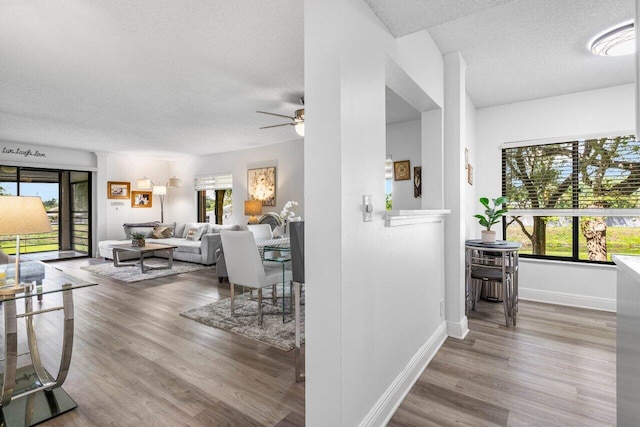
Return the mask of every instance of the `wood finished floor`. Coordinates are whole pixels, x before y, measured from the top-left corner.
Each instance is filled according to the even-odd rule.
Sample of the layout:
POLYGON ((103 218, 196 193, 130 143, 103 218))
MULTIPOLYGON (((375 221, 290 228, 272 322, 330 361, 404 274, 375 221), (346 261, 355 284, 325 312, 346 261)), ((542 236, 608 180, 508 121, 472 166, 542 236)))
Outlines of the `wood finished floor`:
POLYGON ((469 333, 464 340, 448 339, 426 369, 396 412, 388 425, 393 427, 410 426, 616 426, 616 314, 604 312, 522 301, 520 305, 517 327, 505 328, 502 304, 480 301, 479 309, 469 315, 469 333))
MULTIPOLYGON (((304 426, 304 383, 294 382, 293 354, 183 318, 177 313, 228 296, 228 285, 218 286, 213 269, 128 284, 96 276, 79 268, 96 260, 78 259, 54 263, 58 267, 88 279, 98 279, 99 286, 75 292, 76 336, 72 366, 64 388, 78 403, 78 408, 44 424, 50 426, 304 426)), ((615 314, 535 303, 521 302, 517 328, 505 328, 501 305, 481 301, 478 311, 471 314, 469 322, 471 331, 465 340, 448 339, 390 421, 389 426, 471 425, 598 426, 615 425, 615 314)), ((38 323, 46 366, 58 366, 56 344, 60 338, 59 325, 53 326, 50 319, 38 323)), ((26 337, 21 326, 21 342, 26 337)))
MULTIPOLYGON (((259 342, 203 325, 180 316, 180 312, 229 296, 228 284, 219 286, 213 269, 200 271, 129 284, 94 275, 78 268, 96 260, 81 259, 56 262, 58 268, 72 271, 77 276, 98 281, 98 286, 77 290, 74 294, 76 329, 72 366, 64 387, 79 407, 42 425, 51 426, 304 426, 304 383, 295 383, 293 352, 285 352, 259 342)), ((53 326, 55 319, 37 320, 46 366, 59 366, 59 357, 49 357, 60 336, 59 325, 53 326)), ((19 331, 20 341, 25 342, 24 326, 19 331)), ((25 344, 19 350, 26 351, 25 344)))

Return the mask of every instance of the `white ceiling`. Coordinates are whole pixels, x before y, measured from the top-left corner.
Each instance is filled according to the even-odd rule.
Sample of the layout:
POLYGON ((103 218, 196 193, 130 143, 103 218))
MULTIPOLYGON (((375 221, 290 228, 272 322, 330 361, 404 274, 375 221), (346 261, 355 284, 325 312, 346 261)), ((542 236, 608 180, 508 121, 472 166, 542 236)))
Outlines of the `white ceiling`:
MULTIPOLYGON (((185 153, 199 155, 254 147, 298 139, 292 126, 260 130, 261 126, 288 122, 284 119, 255 113, 257 109, 291 116, 300 105, 298 100, 303 94, 303 0, 192 0, 185 2, 174 0, 1 0, 0 5, 0 145, 24 143, 126 153, 152 153, 157 156, 185 153)), ((396 37, 427 29, 444 54, 459 50, 467 63, 467 89, 477 108, 634 82, 633 57, 603 58, 593 56, 584 48, 591 37, 609 26, 634 17, 634 0, 365 0, 396 37)), ((417 115, 388 90, 389 120, 395 122, 417 115)))
POLYGON ((599 33, 617 24, 635 18, 635 0, 369 0, 365 0, 396 38, 422 30, 427 30, 443 54, 459 51, 467 64, 467 93, 478 108, 631 83, 635 80, 634 56, 614 57, 597 57, 587 50, 587 43, 599 33))

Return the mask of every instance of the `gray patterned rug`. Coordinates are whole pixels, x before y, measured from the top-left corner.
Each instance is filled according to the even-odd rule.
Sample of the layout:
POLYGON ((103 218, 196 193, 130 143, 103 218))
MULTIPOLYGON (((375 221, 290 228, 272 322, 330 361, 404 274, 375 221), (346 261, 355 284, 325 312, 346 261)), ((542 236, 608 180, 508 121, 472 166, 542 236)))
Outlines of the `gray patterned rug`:
MULTIPOLYGON (((258 325, 257 308, 257 301, 249 298, 250 294, 246 293, 235 297, 235 312, 238 316, 230 317, 230 298, 218 301, 180 313, 180 315, 196 321, 203 324, 234 333, 256 340, 286 351, 293 350, 295 343, 294 320, 283 323, 282 310, 282 300, 277 300, 279 306, 274 306, 269 302, 263 305, 263 326, 258 325)), ((304 305, 301 305, 301 342, 304 342, 304 305)), ((290 313, 289 300, 289 293, 287 288, 285 309, 290 313)), ((282 286, 278 286, 280 296, 282 286)), ((287 320, 294 318, 288 315, 287 320)))
MULTIPOLYGON (((178 261, 174 261, 172 269, 158 270, 151 270, 142 274, 139 265, 120 267, 115 267, 112 262, 108 263, 95 264, 81 267, 83 269, 99 275, 106 276, 118 280, 129 283, 155 278, 168 276, 200 270, 214 267, 198 264, 178 261)), ((156 258, 145 259, 145 266, 166 266, 167 260, 156 258)))

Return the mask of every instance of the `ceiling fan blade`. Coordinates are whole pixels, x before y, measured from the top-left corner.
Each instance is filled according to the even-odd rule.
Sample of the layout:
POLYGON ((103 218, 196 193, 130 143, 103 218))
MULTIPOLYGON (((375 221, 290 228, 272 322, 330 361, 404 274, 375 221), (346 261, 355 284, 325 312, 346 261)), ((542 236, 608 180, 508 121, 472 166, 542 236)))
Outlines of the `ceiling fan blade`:
POLYGON ((257 111, 255 112, 259 113, 276 116, 286 118, 293 120, 295 120, 295 117, 284 115, 273 113, 261 111, 257 111))
POLYGON ((273 125, 269 126, 261 127, 258 129, 264 129, 278 127, 283 126, 287 126, 289 125, 294 126, 297 124, 295 123, 286 123, 284 124, 273 125))

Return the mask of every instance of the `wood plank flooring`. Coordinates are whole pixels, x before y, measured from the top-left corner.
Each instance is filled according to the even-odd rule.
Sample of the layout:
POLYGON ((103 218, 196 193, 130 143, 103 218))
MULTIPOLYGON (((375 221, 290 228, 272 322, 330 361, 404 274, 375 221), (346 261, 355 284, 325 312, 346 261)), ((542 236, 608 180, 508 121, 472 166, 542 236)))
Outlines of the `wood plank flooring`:
MULTIPOLYGON (((180 316, 180 312, 229 296, 228 284, 219 286, 214 270, 205 270, 128 284, 92 274, 79 268, 97 260, 82 259, 54 262, 55 267, 71 271, 77 276, 98 281, 98 286, 77 290, 74 294, 76 329, 73 358, 69 375, 63 387, 78 404, 78 408, 43 424, 49 426, 279 426, 304 425, 304 383, 295 383, 293 352, 285 352, 259 342, 203 325, 180 316)), ((45 366, 59 366, 59 356, 52 357, 61 336, 55 314, 42 315, 37 324, 45 366)), ((20 342, 25 342, 24 326, 19 329, 20 342)), ((19 350, 26 351, 25 344, 19 350)))
MULTIPOLYGON (((293 354, 183 318, 177 313, 229 296, 228 285, 219 285, 213 269, 128 284, 96 276, 79 268, 97 260, 77 259, 53 263, 58 267, 99 282, 99 286, 79 290, 75 293, 76 337, 70 373, 64 388, 78 403, 78 408, 44 424, 50 426, 304 426, 304 383, 295 383, 293 354)), ((505 328, 501 305, 481 301, 479 309, 470 316, 470 333, 465 340, 448 339, 390 421, 389 426, 467 425, 601 426, 615 425, 615 314, 541 304, 521 302, 517 328, 505 328)), ((60 328, 47 313, 38 323, 46 366, 58 366, 57 352, 60 328)), ((24 329, 21 325, 20 338, 24 343, 24 329)))
POLYGON ((390 421, 389 426, 539 426, 616 426, 616 395, 615 314, 525 301, 520 302, 517 327, 505 328, 502 304, 481 301, 478 309, 469 316, 469 333, 464 340, 448 339, 421 376, 390 421))

